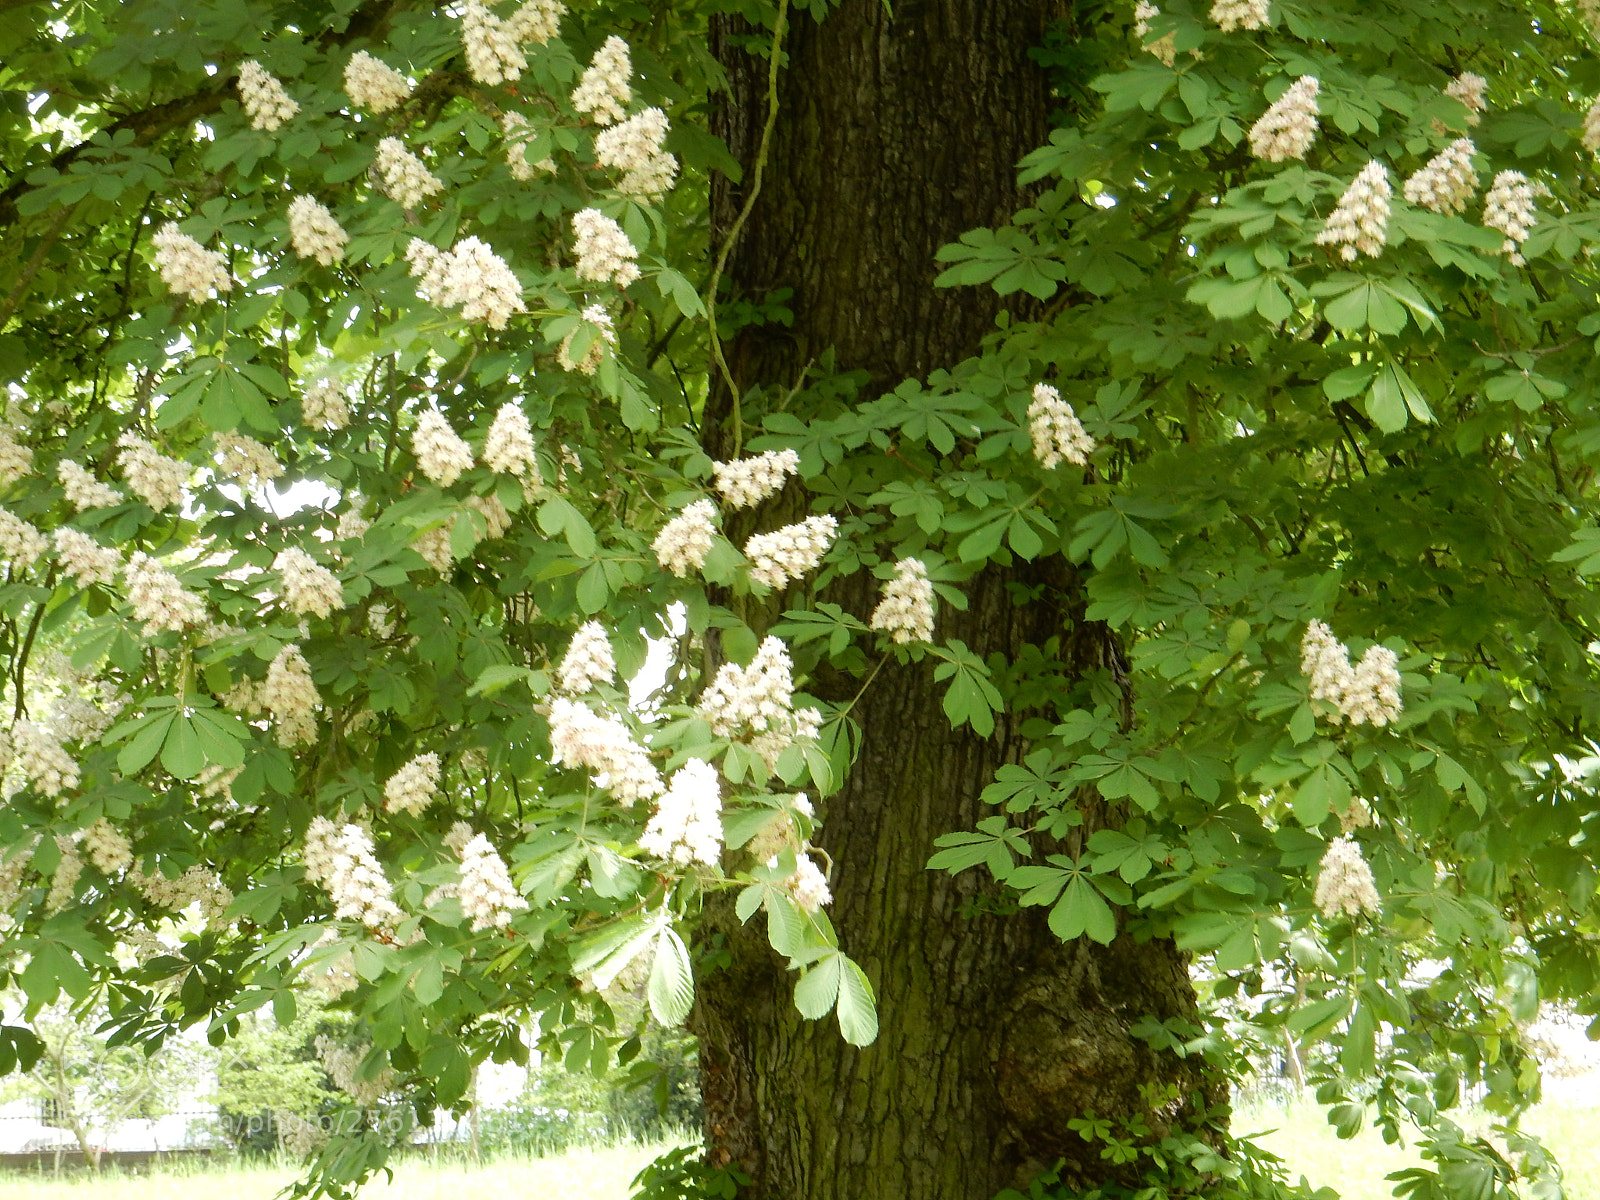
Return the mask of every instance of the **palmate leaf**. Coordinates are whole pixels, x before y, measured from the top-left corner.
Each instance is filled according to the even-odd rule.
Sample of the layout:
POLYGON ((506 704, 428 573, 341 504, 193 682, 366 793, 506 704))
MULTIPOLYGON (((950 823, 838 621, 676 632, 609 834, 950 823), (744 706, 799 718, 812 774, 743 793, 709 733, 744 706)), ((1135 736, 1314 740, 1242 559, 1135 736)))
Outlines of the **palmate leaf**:
POLYGON ((661 1024, 670 1028, 680 1025, 687 1017, 694 1000, 694 979, 688 951, 678 933, 669 925, 663 925, 659 932, 647 990, 648 1000, 652 1014, 661 1024))

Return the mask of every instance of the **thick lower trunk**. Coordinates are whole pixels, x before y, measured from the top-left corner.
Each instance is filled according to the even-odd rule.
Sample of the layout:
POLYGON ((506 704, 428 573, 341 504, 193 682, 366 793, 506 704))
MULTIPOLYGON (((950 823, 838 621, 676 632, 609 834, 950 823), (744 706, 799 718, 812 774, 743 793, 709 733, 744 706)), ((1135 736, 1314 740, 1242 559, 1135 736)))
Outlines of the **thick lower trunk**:
MULTIPOLYGON (((1143 1112, 1158 1131, 1205 1086, 1193 1066, 1154 1052, 1127 1031, 1139 1019, 1195 1016, 1185 960, 1168 941, 1060 944, 1035 909, 1012 913, 980 870, 953 876, 925 869, 936 837, 993 814, 978 798, 998 767, 1026 752, 1014 718, 988 738, 950 729, 929 664, 885 667, 853 714, 862 723, 863 753, 844 789, 827 801, 819 844, 834 862, 832 915, 844 949, 861 963, 878 990, 881 1036, 865 1051, 846 1045, 833 1022, 806 1023, 792 1005, 793 977, 767 947, 759 916, 745 929, 726 911, 712 914, 731 965, 704 978, 694 1023, 701 1042, 702 1087, 715 1159, 735 1162, 755 1180, 746 1195, 764 1200, 983 1199, 1064 1157, 1070 1180, 1104 1179, 1109 1168, 1066 1122, 1089 1111, 1110 1120, 1143 1112), (1140 1085, 1176 1083, 1179 1097, 1152 1113, 1140 1085)), ((967 229, 1002 222, 1027 200, 1014 185, 1014 162, 1046 137, 1049 95, 1029 55, 1055 8, 1042 0, 895 0, 846 0, 819 25, 799 15, 787 41, 777 130, 760 199, 728 263, 735 292, 753 298, 792 287, 793 326, 746 329, 727 348, 737 386, 791 385, 820 353, 834 347, 840 369, 866 368, 877 388, 951 364, 973 352, 999 306, 990 293, 933 289, 935 249, 967 229)), ((967 584, 969 611, 941 610, 939 637, 1007 655, 1057 637, 1068 676, 1104 669, 1126 687, 1120 649, 1106 628, 1082 621, 1078 578, 1060 563, 1026 572, 993 569, 967 584), (1029 604, 1015 602, 1017 583, 1038 589, 1029 604)), ((725 27, 719 50, 733 86, 721 131, 743 163, 754 161, 765 104, 765 69, 725 27)), ((858 575, 830 588, 826 598, 864 616, 875 601, 876 582, 858 575)), ((708 447, 727 453, 727 396, 714 396, 707 422, 708 447)), ((743 196, 725 187, 714 194, 714 223, 726 232, 743 196)), ((845 699, 850 682, 819 679, 810 688, 827 699, 845 699)))

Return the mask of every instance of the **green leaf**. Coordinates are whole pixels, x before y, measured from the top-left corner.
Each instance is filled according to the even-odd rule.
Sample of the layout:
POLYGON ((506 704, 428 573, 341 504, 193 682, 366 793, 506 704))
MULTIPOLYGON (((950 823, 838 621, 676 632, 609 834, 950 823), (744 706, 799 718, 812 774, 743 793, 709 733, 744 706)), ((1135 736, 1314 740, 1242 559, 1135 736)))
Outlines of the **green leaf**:
POLYGON ((688 952, 681 938, 670 925, 663 925, 657 940, 657 948, 648 983, 648 1000, 652 1014, 659 1023, 669 1028, 678 1026, 686 1019, 693 1003, 694 995, 693 975, 688 952))
POLYGON ((808 1019, 815 1020, 823 1017, 834 1008, 838 1000, 845 956, 837 952, 826 956, 811 966, 796 983, 794 1000, 797 1009, 808 1019))
POLYGON ((842 1034, 849 1044, 860 1047, 869 1045, 877 1038, 878 1024, 874 990, 862 968, 851 959, 842 956, 844 968, 840 982, 837 1013, 842 1034))
POLYGON ((156 758, 163 746, 169 730, 177 716, 175 711, 169 710, 161 713, 152 714, 145 718, 145 723, 117 755, 118 769, 125 775, 134 774, 156 758))
POLYGON ((200 773, 206 762, 200 739, 192 723, 181 715, 172 720, 161 750, 161 761, 164 768, 176 778, 184 780, 192 779, 200 773))
POLYGON ((1116 920, 1111 908, 1084 876, 1078 874, 1068 884, 1060 899, 1052 909, 1048 921, 1051 930, 1063 941, 1070 941, 1086 934, 1093 940, 1101 944, 1109 945, 1116 935, 1116 920))

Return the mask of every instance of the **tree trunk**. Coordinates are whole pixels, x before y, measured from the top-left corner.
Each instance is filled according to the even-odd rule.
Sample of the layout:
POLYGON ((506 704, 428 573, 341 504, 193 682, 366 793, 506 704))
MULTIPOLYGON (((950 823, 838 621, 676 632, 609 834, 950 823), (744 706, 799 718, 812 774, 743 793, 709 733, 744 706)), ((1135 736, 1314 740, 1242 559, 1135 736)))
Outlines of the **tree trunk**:
MULTIPOLYGON (((854 714, 863 722, 863 755, 842 791, 827 801, 820 844, 834 862, 832 915, 844 949, 862 964, 879 993, 881 1036, 865 1051, 845 1045, 834 1022, 805 1022, 792 1007, 793 976, 767 947, 759 916, 748 929, 721 913, 732 965, 705 977, 695 1019, 713 1160, 736 1163, 755 1181, 744 1195, 761 1200, 982 1200, 1065 1157, 1065 1180, 1105 1179, 1111 1168, 1065 1123, 1085 1112, 1112 1119, 1144 1112, 1159 1136, 1207 1087, 1196 1066, 1154 1052, 1127 1031, 1142 1016, 1194 1018, 1195 1004, 1184 958, 1168 941, 1060 944, 1034 909, 1010 914, 980 869, 953 876, 924 869, 936 837, 991 815, 978 797, 999 766, 1026 752, 1013 714, 988 739, 950 729, 929 664, 885 667, 854 714), (1177 1083, 1181 1097, 1151 1114, 1140 1085, 1177 1083)), ((786 41, 778 121, 760 197, 728 261, 733 293, 759 301, 775 289, 792 288, 793 325, 748 327, 726 349, 737 387, 793 386, 808 364, 832 346, 840 369, 866 369, 877 390, 972 355, 1002 305, 990 291, 934 289, 934 250, 969 228, 1002 223, 1028 200, 1015 184, 1015 161, 1047 138, 1050 99, 1043 74, 1028 57, 1057 8, 1044 0, 893 0, 847 0, 820 23, 796 14, 786 41)), ((1127 695, 1123 655, 1110 630, 1083 619, 1078 577, 1058 559, 1055 565, 990 570, 966 585, 970 611, 940 610, 938 637, 1008 654, 1058 636, 1069 675, 1108 670, 1127 695), (1042 588, 1034 603, 1014 603, 1013 583, 1042 588)), ((750 29, 730 20, 713 33, 732 88, 718 127, 750 177, 766 110, 766 62, 743 51, 750 29)), ((877 582, 861 574, 831 586, 825 597, 864 617, 876 601, 877 582)), ((708 407, 707 446, 723 457, 731 450, 730 397, 719 388, 708 407)), ((724 238, 744 200, 740 189, 723 183, 713 190, 713 225, 724 238)), ((848 697, 845 680, 810 682, 826 700, 848 697)), ((1117 813, 1092 812, 1090 820, 1116 823, 1117 813)))

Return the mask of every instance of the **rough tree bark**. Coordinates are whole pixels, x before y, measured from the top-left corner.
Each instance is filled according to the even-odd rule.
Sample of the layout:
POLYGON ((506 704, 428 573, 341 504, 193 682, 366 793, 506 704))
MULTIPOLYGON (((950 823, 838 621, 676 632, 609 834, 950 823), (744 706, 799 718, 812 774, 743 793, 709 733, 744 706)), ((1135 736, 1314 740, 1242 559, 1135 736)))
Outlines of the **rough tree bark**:
MULTIPOLYGON (((746 1195, 764 1200, 984 1200, 1064 1156, 1079 1182, 1106 1176, 1104 1163, 1065 1123, 1088 1110, 1112 1118, 1141 1111, 1140 1084, 1177 1082, 1185 1099, 1150 1119, 1159 1128, 1206 1086, 1191 1065, 1157 1055, 1126 1031, 1140 1016, 1194 1016, 1194 998, 1183 956, 1168 942, 1060 945, 1035 911, 1001 915, 977 870, 953 877, 924 869, 938 834, 970 828, 986 814, 978 795, 999 766, 1026 751, 1013 721, 987 739, 951 731, 927 665, 884 669, 855 713, 863 722, 864 752, 845 788, 827 802, 821 844, 834 862, 832 915, 845 950, 862 963, 879 992, 881 1037, 865 1051, 846 1046, 833 1022, 805 1023, 791 1007, 792 978, 767 947, 758 916, 746 930, 723 914, 731 967, 705 978, 695 1021, 714 1157, 739 1164, 755 1180, 746 1195)), ((847 0, 820 24, 798 15, 787 38, 778 123, 762 192, 727 265, 734 293, 755 298, 792 287, 793 327, 751 327, 732 340, 727 355, 738 387, 793 384, 816 355, 833 346, 840 369, 867 369, 878 389, 970 356, 1001 306, 989 292, 934 289, 934 250, 969 228, 1000 223, 1027 200, 1015 185, 1015 161, 1046 138, 1050 100, 1045 78, 1027 55, 1058 10, 1049 0, 894 0, 847 0)), ((1060 638, 1069 675, 1104 670, 1127 686, 1121 650, 1106 628, 1083 620, 1076 577, 1063 565, 986 574, 968 584, 969 612, 940 611, 940 637, 961 639, 982 654, 1060 638), (1016 605, 1007 583, 1044 585, 1040 601, 1016 605)), ((740 49, 751 30, 730 20, 713 37, 732 84, 718 128, 742 163, 755 160, 765 108, 766 63, 740 49)), ((857 578, 829 588, 826 598, 864 616, 875 601, 876 581, 857 578)), ((715 392, 706 424, 708 445, 724 456, 730 448, 727 394, 715 392)), ((725 235, 743 199, 738 188, 723 183, 713 194, 713 227, 725 235)))

